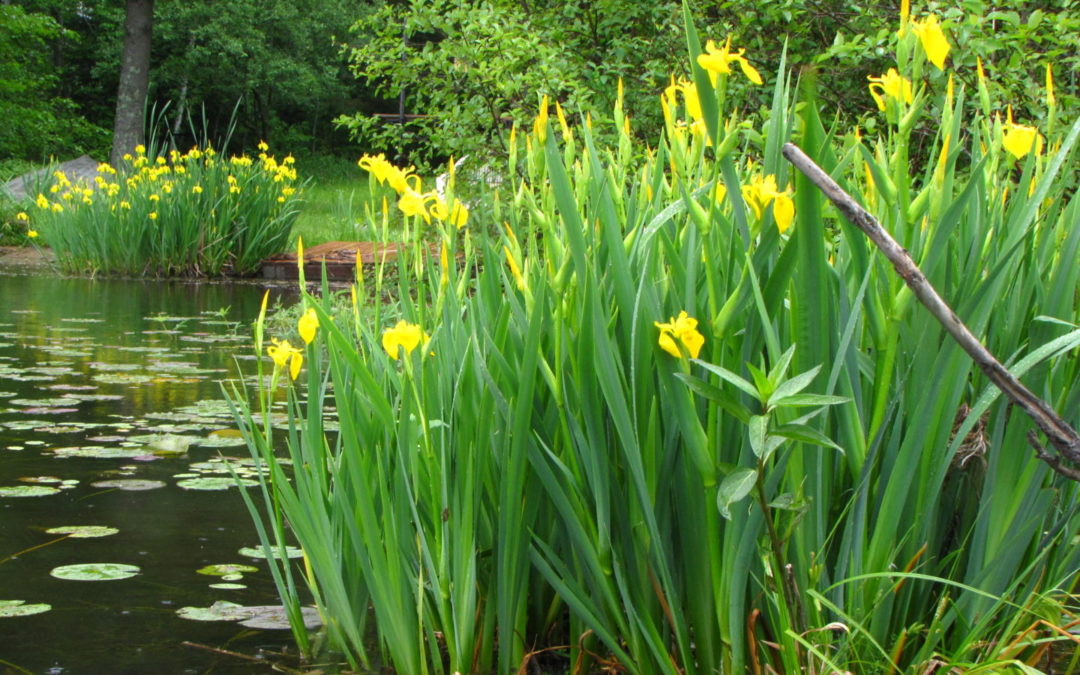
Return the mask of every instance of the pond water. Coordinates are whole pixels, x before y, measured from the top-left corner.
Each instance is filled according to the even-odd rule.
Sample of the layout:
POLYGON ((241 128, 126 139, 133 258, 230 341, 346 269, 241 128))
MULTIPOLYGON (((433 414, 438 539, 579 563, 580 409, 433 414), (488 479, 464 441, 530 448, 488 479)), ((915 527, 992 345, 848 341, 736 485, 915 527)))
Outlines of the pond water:
POLYGON ((278 603, 265 562, 240 554, 239 548, 257 546, 257 538, 237 488, 229 486, 220 455, 248 458, 223 400, 219 381, 237 375, 237 359, 251 373, 250 323, 257 315, 263 289, 253 285, 203 284, 96 280, 17 275, 0 277, 0 673, 271 673, 270 665, 221 653, 225 651, 275 660, 292 645, 289 631, 249 629, 234 621, 197 622, 178 617, 177 610, 227 601, 250 607, 278 603), (71 580, 58 567, 90 563, 135 566, 91 569, 98 577, 116 569, 138 573, 116 580, 71 580), (103 526, 117 531, 106 537, 80 538, 47 531, 68 526, 103 526), (240 579, 206 575, 198 570, 217 563, 253 566, 240 579), (17 601, 52 609, 28 616, 4 617, 17 601))

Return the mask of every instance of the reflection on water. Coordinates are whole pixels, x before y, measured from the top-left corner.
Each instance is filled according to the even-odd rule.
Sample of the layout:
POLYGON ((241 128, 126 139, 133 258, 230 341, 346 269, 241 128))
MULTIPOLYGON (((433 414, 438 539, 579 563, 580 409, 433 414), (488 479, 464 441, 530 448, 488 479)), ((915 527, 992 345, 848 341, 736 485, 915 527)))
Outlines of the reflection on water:
POLYGON ((46 485, 62 489, 43 497, 0 497, 0 599, 50 604, 53 610, 32 616, 0 619, 0 673, 270 673, 270 666, 183 645, 188 642, 250 655, 280 651, 291 643, 288 631, 249 630, 234 623, 187 621, 175 615, 184 606, 205 607, 220 599, 251 606, 278 602, 264 562, 239 556, 238 549, 258 541, 236 488, 220 491, 184 490, 176 484, 185 478, 222 476, 219 454, 247 457, 246 447, 235 447, 218 381, 236 372, 235 356, 250 354, 250 322, 256 317, 263 289, 253 286, 0 276, 0 487, 46 485), (78 563, 119 563, 139 566, 141 574, 125 580, 88 582, 56 579, 48 573, 55 567, 78 563), (252 564, 260 570, 243 575, 243 589, 210 589, 222 580, 196 572, 209 564, 252 564), (52 527, 99 524, 120 530, 110 537, 77 539, 46 533, 52 527), (132 479, 162 481, 165 488, 137 491, 92 486, 96 481, 132 479))

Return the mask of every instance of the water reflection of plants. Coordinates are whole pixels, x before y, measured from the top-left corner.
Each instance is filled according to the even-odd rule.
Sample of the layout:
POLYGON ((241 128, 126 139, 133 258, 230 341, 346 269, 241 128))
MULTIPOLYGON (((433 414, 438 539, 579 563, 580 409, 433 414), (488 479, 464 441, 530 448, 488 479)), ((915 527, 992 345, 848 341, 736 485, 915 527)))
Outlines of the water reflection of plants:
MULTIPOLYGON (((874 79, 870 93, 881 103, 885 132, 873 138, 824 130, 809 86, 798 111, 782 64, 768 121, 759 130, 742 123, 723 92, 739 52, 713 47, 689 80, 665 92, 666 136, 654 151, 637 147, 620 106, 613 113, 622 134, 615 148, 597 148, 590 131, 542 108, 534 129, 511 142, 510 171, 524 177, 510 197, 492 197, 506 224, 495 238, 427 218, 409 202, 411 230, 435 233, 445 253, 434 261, 417 236, 396 280, 401 316, 381 313, 382 283, 358 277, 351 314, 305 293, 299 313, 315 312, 319 329, 272 366, 271 382, 291 382, 294 354, 303 361, 289 394, 288 475, 280 465, 267 415, 273 397, 240 416, 254 457, 271 472, 261 485, 266 517, 257 521, 267 550, 283 545, 289 524, 304 552, 303 575, 283 563, 274 572, 301 645, 308 646, 297 599, 301 583, 312 589, 332 641, 356 666, 390 662, 400 672, 505 672, 559 653, 563 667, 622 669, 631 672, 819 672, 1031 667, 1045 663, 1048 643, 1068 641, 1069 601, 1079 567, 1077 488, 1022 449, 1027 428, 929 317, 911 306, 911 293, 872 252, 862 235, 826 208, 811 186, 790 179, 779 148, 793 136, 885 223, 974 329, 1059 410, 1075 409, 1080 315, 1076 303, 1079 200, 1072 165, 1080 124, 1035 131, 996 114, 983 84, 983 113, 964 118, 963 91, 926 85, 923 70, 946 65, 938 33, 904 15, 897 41, 897 72, 874 79), (917 126, 934 137, 933 165, 913 173, 907 147, 917 126), (946 112, 937 127, 921 115, 931 98, 946 112), (322 416, 333 407, 342 433, 326 435, 322 416)), ((255 330, 258 351, 271 344, 261 321, 255 330)), ((690 29, 691 54, 703 51, 690 29)))

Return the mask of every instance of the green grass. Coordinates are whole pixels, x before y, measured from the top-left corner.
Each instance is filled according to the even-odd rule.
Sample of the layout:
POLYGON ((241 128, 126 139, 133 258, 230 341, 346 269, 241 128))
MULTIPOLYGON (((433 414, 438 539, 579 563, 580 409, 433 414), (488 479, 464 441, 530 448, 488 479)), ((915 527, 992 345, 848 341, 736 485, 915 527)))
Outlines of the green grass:
POLYGON ((301 236, 307 247, 330 241, 355 241, 375 239, 375 234, 367 229, 364 208, 369 199, 368 174, 357 166, 355 161, 332 156, 318 156, 298 159, 298 164, 301 175, 309 176, 311 180, 302 193, 303 204, 293 230, 294 237, 301 236))

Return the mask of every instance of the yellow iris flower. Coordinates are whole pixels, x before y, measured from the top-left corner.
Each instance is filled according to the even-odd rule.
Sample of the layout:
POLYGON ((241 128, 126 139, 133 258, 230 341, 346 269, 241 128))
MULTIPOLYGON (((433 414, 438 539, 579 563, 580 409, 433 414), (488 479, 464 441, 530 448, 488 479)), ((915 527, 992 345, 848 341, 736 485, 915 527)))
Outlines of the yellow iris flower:
POLYGON ((399 209, 407 216, 419 216, 423 218, 426 223, 430 223, 432 213, 429 211, 428 202, 438 200, 437 194, 433 192, 425 193, 421 193, 408 186, 401 194, 398 204, 399 209))
POLYGON ((525 281, 521 269, 509 247, 504 245, 503 247, 504 253, 513 278, 518 289, 523 291, 525 288, 525 281))
POLYGON ((669 323, 654 322, 655 326, 660 329, 660 335, 658 339, 658 344, 663 350, 677 358, 684 355, 678 346, 680 342, 692 358, 697 358, 704 343, 704 338, 701 333, 697 331, 697 320, 688 316, 687 311, 681 311, 678 317, 670 319, 669 323))
POLYGON ((939 70, 943 70, 945 60, 950 50, 950 46, 941 27, 938 22, 936 15, 932 14, 921 22, 915 21, 911 22, 911 29, 917 35, 929 61, 935 65, 939 70))
POLYGON ((541 102, 537 116, 534 121, 534 133, 538 141, 542 143, 546 140, 546 134, 548 119, 548 96, 544 95, 541 102))
POLYGON ((682 80, 676 83, 672 77, 672 82, 665 90, 661 98, 662 105, 665 111, 665 117, 672 113, 677 104, 679 94, 682 95, 686 113, 692 120, 689 126, 690 132, 701 137, 705 135, 705 124, 696 85, 686 80, 682 80))
POLYGON ((319 323, 315 310, 309 307, 300 318, 298 322, 298 331, 305 344, 309 344, 314 340, 319 323))
POLYGON ((756 218, 760 221, 766 207, 772 204, 774 218, 780 233, 784 233, 791 225, 794 219, 795 209, 793 200, 786 190, 780 191, 777 185, 775 176, 771 174, 763 177, 759 175, 752 179, 751 184, 742 187, 742 197, 754 212, 756 218))
MULTIPOLYGON (((374 156, 364 154, 358 162, 358 165, 373 175, 380 184, 384 183, 388 184, 399 193, 404 192, 409 186, 409 178, 416 175, 412 173, 415 167, 402 169, 394 165, 385 158, 384 153, 374 156)), ((416 177, 418 184, 420 177, 416 177)))
POLYGON ((469 214, 467 207, 460 202, 455 200, 452 208, 448 208, 445 202, 435 194, 434 201, 430 207, 430 214, 440 221, 447 222, 455 226, 459 229, 465 225, 469 214))
POLYGON ((890 68, 883 76, 868 76, 869 83, 868 88, 880 111, 886 111, 886 99, 898 100, 902 99, 907 103, 911 103, 913 99, 912 86, 910 80, 900 75, 895 68, 890 68))
POLYGON ((1034 148, 1037 153, 1041 150, 1042 138, 1035 127, 1017 124, 1013 121, 1011 105, 1007 110, 1007 117, 1002 140, 1004 148, 1017 159, 1023 158, 1034 148))
POLYGON ((731 63, 738 63, 744 75, 754 84, 761 85, 763 81, 759 73, 748 61, 744 56, 746 49, 741 49, 736 53, 731 53, 731 40, 730 35, 722 48, 717 48, 712 40, 707 41, 705 54, 700 54, 697 58, 698 64, 711 73, 727 75, 731 73, 731 63))
POLYGON ((277 368, 282 369, 288 365, 290 378, 295 380, 301 369, 303 361, 303 356, 300 350, 293 346, 287 341, 279 341, 272 338, 272 345, 267 347, 267 352, 274 362, 277 368))
POLYGON ((385 331, 382 336, 382 345, 393 360, 399 359, 399 349, 404 349, 406 354, 411 354, 422 342, 426 345, 430 338, 418 325, 409 323, 402 319, 392 328, 385 331))

